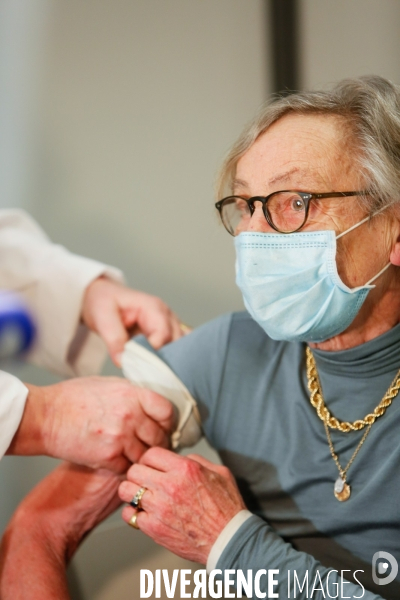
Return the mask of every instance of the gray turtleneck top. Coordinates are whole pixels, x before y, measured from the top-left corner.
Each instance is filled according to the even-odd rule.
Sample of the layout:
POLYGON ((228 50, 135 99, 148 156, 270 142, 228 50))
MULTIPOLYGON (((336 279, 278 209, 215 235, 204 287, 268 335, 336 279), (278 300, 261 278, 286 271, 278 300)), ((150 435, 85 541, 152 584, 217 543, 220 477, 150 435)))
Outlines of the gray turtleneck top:
MULTIPOLYGON (((331 456, 323 424, 310 404, 305 365, 305 344, 272 341, 246 312, 221 317, 201 327, 182 339, 165 347, 157 353, 178 375, 198 402, 206 437, 235 476, 247 506, 253 514, 239 529, 222 552, 217 565, 217 569, 253 569, 279 569, 277 590, 280 598, 313 598, 317 600, 330 597, 398 600, 400 596, 400 577, 383 587, 372 581, 372 558, 377 551, 388 552, 400 561, 400 395, 374 425, 348 472, 351 496, 347 502, 339 502, 332 493, 338 470, 331 456), (308 571, 309 586, 294 596, 293 585, 294 569, 301 584, 308 571), (343 569, 346 581, 342 589, 334 587, 343 569), (318 573, 323 584, 316 583, 313 595, 311 591, 318 573), (333 568, 340 572, 327 575, 333 568), (351 574, 359 570, 354 581, 351 574)), ((349 350, 334 352, 314 351, 325 401, 331 413, 341 420, 351 421, 362 418, 379 403, 400 368, 400 325, 378 338, 349 350)), ((342 467, 347 464, 364 432, 341 433, 334 430, 331 437, 342 467)))

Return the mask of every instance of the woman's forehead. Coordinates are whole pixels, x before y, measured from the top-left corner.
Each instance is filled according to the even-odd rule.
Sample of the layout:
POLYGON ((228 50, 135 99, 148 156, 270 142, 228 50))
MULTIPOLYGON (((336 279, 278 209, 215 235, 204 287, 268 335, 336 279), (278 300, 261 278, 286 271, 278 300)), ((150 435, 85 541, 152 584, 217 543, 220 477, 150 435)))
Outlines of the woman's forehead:
POLYGON ((337 117, 329 115, 307 115, 289 114, 280 119, 272 125, 261 135, 237 162, 234 187, 245 187, 253 184, 262 185, 268 191, 279 188, 283 189, 288 186, 303 187, 309 185, 334 185, 333 190, 349 182, 352 161, 346 150, 343 133, 343 122, 339 122, 337 117))

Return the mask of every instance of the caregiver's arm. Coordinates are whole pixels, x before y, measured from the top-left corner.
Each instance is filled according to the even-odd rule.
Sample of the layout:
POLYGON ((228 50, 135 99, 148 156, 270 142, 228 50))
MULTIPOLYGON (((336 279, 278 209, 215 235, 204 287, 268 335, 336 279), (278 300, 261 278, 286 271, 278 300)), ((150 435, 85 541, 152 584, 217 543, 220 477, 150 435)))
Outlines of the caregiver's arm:
POLYGON ((13 516, 3 537, 0 549, 0 597, 4 600, 65 600, 69 599, 66 578, 66 566, 82 540, 89 531, 118 507, 119 503, 117 490, 120 480, 117 476, 107 471, 96 471, 64 463, 38 484, 19 506, 13 516))
MULTIPOLYGON (((227 468, 218 466, 194 454, 187 457, 177 456, 165 449, 153 448, 145 453, 138 464, 132 466, 128 473, 128 481, 122 483, 119 492, 122 500, 129 501, 140 487, 145 487, 146 491, 141 500, 142 511, 137 514, 137 526, 156 542, 182 557, 206 565, 214 545, 226 527, 245 507, 233 477, 227 468)), ((246 575, 249 568, 254 574, 261 569, 278 569, 280 574, 275 576, 279 583, 274 590, 281 598, 286 597, 288 586, 288 572, 295 570, 301 584, 307 573, 311 587, 317 576, 313 600, 321 600, 326 597, 327 585, 333 597, 339 589, 339 598, 362 598, 366 600, 378 600, 378 596, 366 590, 361 586, 345 580, 341 583, 340 573, 323 566, 312 556, 296 550, 279 536, 260 517, 252 516, 243 523, 224 548, 215 567, 222 570, 242 570, 246 575)), ((128 523, 135 510, 128 505, 123 512, 123 517, 128 523)), ((260 591, 268 594, 267 576, 260 577, 260 591)), ((300 600, 304 600, 309 597, 305 588, 295 596, 300 600)))
POLYGON ((116 363, 132 328, 145 334, 156 348, 183 335, 178 319, 160 299, 124 286, 121 271, 94 260, 73 254, 61 245, 54 244, 36 222, 23 210, 0 210, 0 253, 2 257, 0 268, 0 290, 11 290, 23 297, 35 317, 38 333, 37 342, 27 358, 33 363, 58 373, 69 376, 89 375, 99 372, 106 355, 105 346, 116 363))
POLYGON ((174 411, 170 402, 154 392, 136 387, 124 379, 112 377, 86 377, 69 380, 49 386, 39 387, 27 384, 28 394, 22 419, 6 453, 17 455, 46 455, 64 459, 95 468, 101 467, 124 473, 128 467, 140 457, 147 448, 154 445, 169 446, 169 438, 174 425, 174 411))
MULTIPOLYGON (((182 335, 178 319, 162 301, 152 296, 130 289, 123 285, 121 272, 96 261, 75 255, 59 245, 53 244, 46 234, 28 214, 21 210, 0 210, 0 290, 10 290, 19 294, 31 309, 38 332, 35 345, 26 358, 31 362, 66 376, 84 376, 99 372, 106 355, 106 347, 116 364, 132 328, 145 334, 155 348, 182 335)), ((115 469, 125 468, 147 447, 157 443, 167 444, 167 436, 147 418, 147 428, 143 427, 143 416, 133 388, 122 381, 118 382, 86 380, 69 382, 47 387, 26 386, 15 377, 3 372, 0 375, 0 459, 6 451, 13 454, 47 454, 90 465, 106 466, 115 469), (145 437, 136 437, 132 421, 139 426, 145 437), (89 423, 85 435, 80 421, 86 417, 89 423), (63 404, 72 400, 71 408, 63 404), (57 429, 60 423, 64 428, 62 432, 57 429)))
POLYGON ((82 310, 85 292, 90 284, 98 278, 105 275, 111 280, 122 282, 123 277, 120 271, 93 260, 73 254, 61 245, 54 244, 36 222, 24 210, 0 210, 0 251, 2 258, 0 269, 0 289, 13 291, 21 296, 30 308, 35 319, 38 333, 35 345, 27 357, 30 362, 60 374, 69 376, 88 375, 98 372, 105 358, 105 348, 99 337, 82 322, 82 310))

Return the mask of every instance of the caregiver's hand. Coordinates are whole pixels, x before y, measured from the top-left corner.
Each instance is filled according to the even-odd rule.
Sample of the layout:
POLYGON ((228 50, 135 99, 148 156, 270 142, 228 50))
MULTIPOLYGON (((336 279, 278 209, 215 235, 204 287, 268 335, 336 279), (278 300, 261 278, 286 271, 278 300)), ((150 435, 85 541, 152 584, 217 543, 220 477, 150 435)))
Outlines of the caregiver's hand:
MULTIPOLYGON (((141 458, 139 463, 132 466, 128 472, 128 480, 121 483, 119 490, 121 501, 130 502, 141 486, 147 489, 141 499, 141 509, 137 516, 137 527, 158 543, 181 557, 205 564, 213 544, 227 523, 241 510, 246 508, 231 473, 226 467, 216 465, 198 455, 180 456, 164 449, 154 448, 147 451, 141 458)), ((128 505, 122 512, 123 519, 128 522, 136 511, 128 505)))
POLYGON ((82 540, 89 531, 118 507, 120 503, 117 492, 120 477, 106 470, 93 471, 89 469, 66 463, 61 465, 38 484, 22 502, 15 512, 3 537, 0 550, 0 597, 4 600, 64 600, 69 599, 65 574, 65 567, 82 540))
POLYGON ((170 402, 154 392, 136 387, 124 379, 113 377, 87 377, 73 379, 49 386, 39 387, 27 384, 29 392, 21 423, 6 454, 34 455, 42 454, 60 458, 95 468, 103 467, 118 472, 123 472, 145 452, 150 446, 157 445, 168 447, 170 434, 174 424, 174 409, 170 402))
POLYGON ((120 355, 123 351, 124 345, 133 334, 142 333, 148 338, 150 343, 156 348, 179 338, 183 335, 179 320, 164 302, 158 298, 139 291, 133 290, 121 284, 112 281, 104 277, 100 277, 91 283, 86 290, 83 302, 82 313, 82 320, 87 326, 102 337, 115 364, 120 367, 120 355))

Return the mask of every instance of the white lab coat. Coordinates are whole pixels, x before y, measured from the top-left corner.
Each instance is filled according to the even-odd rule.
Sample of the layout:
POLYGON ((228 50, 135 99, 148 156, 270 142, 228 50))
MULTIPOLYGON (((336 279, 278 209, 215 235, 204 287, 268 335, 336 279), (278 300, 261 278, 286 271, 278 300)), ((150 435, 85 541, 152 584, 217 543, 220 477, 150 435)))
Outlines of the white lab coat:
MULTIPOLYGON (((86 287, 101 274, 118 281, 123 281, 122 273, 118 270, 95 261, 72 254, 62 246, 53 244, 44 232, 31 217, 21 210, 0 210, 0 290, 12 290, 21 295, 31 309, 37 328, 37 340, 27 359, 34 364, 65 376, 77 376, 94 374, 99 371, 106 356, 105 346, 99 337, 80 322, 83 297, 86 287)), ((28 390, 19 379, 0 370, 0 458, 4 455, 19 425, 23 413, 28 390)))

